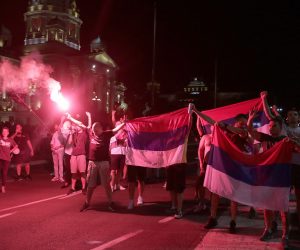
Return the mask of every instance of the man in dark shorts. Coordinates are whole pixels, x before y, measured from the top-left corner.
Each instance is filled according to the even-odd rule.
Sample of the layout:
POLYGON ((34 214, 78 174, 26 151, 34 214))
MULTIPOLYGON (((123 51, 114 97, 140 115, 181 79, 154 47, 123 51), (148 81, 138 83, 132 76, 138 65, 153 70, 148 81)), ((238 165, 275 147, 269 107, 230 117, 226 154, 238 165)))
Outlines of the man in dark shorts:
POLYGON ((186 187, 186 181, 185 183, 186 175, 186 164, 175 164, 177 165, 168 166, 166 171, 167 177, 167 181, 166 190, 170 192, 171 199, 172 205, 170 210, 175 212, 175 213, 174 217, 177 219, 181 219, 183 216, 182 208, 183 198, 183 193, 186 187))
POLYGON ((99 181, 101 181, 101 184, 105 190, 108 202, 108 208, 111 212, 114 210, 112 206, 112 191, 110 187, 109 178, 109 171, 110 167, 109 160, 109 142, 112 135, 113 137, 113 132, 116 132, 124 126, 124 123, 116 127, 112 130, 104 130, 104 126, 99 122, 95 122, 92 127, 91 131, 89 131, 90 137, 89 150, 88 157, 89 161, 88 163, 87 184, 87 192, 86 199, 80 211, 82 212, 88 208, 90 204, 92 196, 96 187, 100 184, 99 181))
MULTIPOLYGON (((127 133, 124 129, 120 129, 115 135, 110 138, 110 143, 109 150, 110 148, 111 173, 110 171, 111 179, 110 184, 112 191, 113 192, 117 190, 123 190, 127 189, 123 187, 120 183, 122 174, 124 170, 125 166, 125 160, 127 140, 127 133)), ((121 122, 117 122, 116 125, 117 126, 121 124, 121 122)))
POLYGON ((138 206, 143 205, 143 196, 145 184, 146 172, 147 168, 145 167, 136 166, 128 165, 127 168, 128 180, 129 186, 128 184, 129 196, 129 200, 128 209, 133 209, 134 205, 134 198, 136 182, 138 183, 138 195, 137 204, 138 206))
POLYGON ((31 180, 32 179, 30 173, 30 160, 33 155, 34 155, 34 151, 30 140, 28 136, 26 136, 23 132, 23 128, 21 124, 16 124, 15 132, 13 136, 11 137, 17 144, 20 151, 20 153, 13 156, 12 161, 13 164, 16 164, 16 169, 17 173, 16 180, 22 180, 21 171, 22 173, 22 166, 24 163, 25 167, 26 175, 25 174, 25 179, 31 180))

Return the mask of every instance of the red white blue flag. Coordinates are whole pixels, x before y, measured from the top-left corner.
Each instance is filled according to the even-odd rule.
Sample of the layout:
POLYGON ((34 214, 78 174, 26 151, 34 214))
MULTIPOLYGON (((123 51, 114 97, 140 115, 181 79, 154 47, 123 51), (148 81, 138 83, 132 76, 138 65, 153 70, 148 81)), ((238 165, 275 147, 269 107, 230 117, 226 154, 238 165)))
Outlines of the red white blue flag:
MULTIPOLYGON (((257 116, 254 121, 254 127, 260 127, 268 123, 268 121, 263 111, 263 105, 260 97, 255 99, 253 99, 233 104, 216 108, 214 109, 209 110, 201 111, 204 115, 205 114, 213 119, 218 122, 223 122, 227 124, 233 124, 235 116, 239 114, 248 114, 250 109, 251 109, 256 106, 257 107, 259 111, 257 116)), ((205 134, 210 133, 211 133, 210 128, 211 125, 201 118, 201 123, 205 134)))
POLYGON ((256 155, 251 155, 241 152, 231 141, 220 127, 215 125, 212 142, 211 151, 206 173, 204 185, 212 192, 229 199, 250 206, 273 210, 282 210, 287 211, 289 204, 290 180, 290 169, 289 164, 293 148, 292 143, 284 140, 276 144, 271 148, 264 152, 256 155))
POLYGON ((187 107, 173 112, 155 116, 143 117, 132 120, 126 123, 126 128, 128 136, 128 147, 126 155, 126 164, 130 165, 154 168, 166 167, 174 164, 185 163, 187 162, 187 147, 188 137, 191 125, 191 116, 188 112, 187 107))

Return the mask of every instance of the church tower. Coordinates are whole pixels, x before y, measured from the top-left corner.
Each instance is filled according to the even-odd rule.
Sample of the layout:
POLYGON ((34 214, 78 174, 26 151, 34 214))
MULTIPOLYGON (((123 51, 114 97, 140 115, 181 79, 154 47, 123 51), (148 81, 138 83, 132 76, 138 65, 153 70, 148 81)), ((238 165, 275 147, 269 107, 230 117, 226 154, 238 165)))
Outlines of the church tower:
POLYGON ((37 47, 42 48, 47 44, 55 42, 76 50, 80 50, 80 28, 83 21, 79 18, 79 14, 75 0, 30 0, 27 11, 24 15, 24 17, 26 24, 26 33, 24 42, 25 48, 25 53, 28 53, 37 47))

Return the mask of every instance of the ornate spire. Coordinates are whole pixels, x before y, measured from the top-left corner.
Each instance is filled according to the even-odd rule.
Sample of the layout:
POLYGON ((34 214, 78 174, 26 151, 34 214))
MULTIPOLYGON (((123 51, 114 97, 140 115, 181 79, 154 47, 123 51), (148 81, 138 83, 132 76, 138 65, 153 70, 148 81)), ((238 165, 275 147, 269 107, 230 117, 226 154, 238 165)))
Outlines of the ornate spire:
POLYGON ((91 44, 90 45, 90 50, 92 53, 95 52, 96 52, 96 53, 104 50, 104 46, 100 38, 100 37, 99 35, 96 39, 92 40, 91 44))
POLYGON ((25 14, 25 21, 27 26, 26 33, 25 42, 25 46, 35 44, 42 44, 46 43, 50 41, 55 41, 63 43, 69 47, 80 50, 80 29, 82 22, 79 16, 77 5, 75 0, 30 0, 29 3, 28 10, 25 14))

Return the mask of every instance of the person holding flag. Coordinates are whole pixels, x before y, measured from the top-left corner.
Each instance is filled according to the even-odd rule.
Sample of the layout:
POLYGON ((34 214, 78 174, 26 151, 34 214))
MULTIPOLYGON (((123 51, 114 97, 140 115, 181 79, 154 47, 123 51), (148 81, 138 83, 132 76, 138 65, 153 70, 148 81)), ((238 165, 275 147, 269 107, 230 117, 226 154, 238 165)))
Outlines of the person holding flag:
MULTIPOLYGON (((252 146, 253 142, 248 135, 247 126, 247 115, 243 114, 239 114, 235 116, 235 121, 233 126, 228 124, 222 123, 223 122, 218 123, 210 117, 199 111, 192 105, 192 110, 196 115, 200 117, 207 122, 212 125, 217 124, 224 130, 230 139, 239 149, 239 150, 248 154, 252 154, 253 150, 252 146)), ((208 222, 205 226, 206 230, 214 227, 218 225, 216 217, 217 215, 217 210, 219 202, 219 195, 212 193, 211 200, 211 215, 208 222)), ((231 220, 229 226, 229 233, 236 233, 236 228, 237 206, 237 202, 231 200, 230 206, 231 216, 231 220)))
MULTIPOLYGON (((282 129, 282 133, 287 135, 299 144, 300 142, 300 126, 299 128, 300 117, 299 113, 296 108, 292 108, 288 109, 287 113, 286 122, 288 124, 285 124, 283 119, 277 110, 276 104, 272 106, 272 111, 270 108, 267 100, 268 92, 263 90, 260 95, 264 105, 264 111, 269 120, 277 118, 282 120, 283 127, 282 129)), ((292 186, 294 187, 296 199, 297 216, 298 222, 298 228, 300 229, 300 152, 294 152, 292 156, 291 162, 292 164, 291 169, 292 169, 291 173, 292 177, 292 186)))

